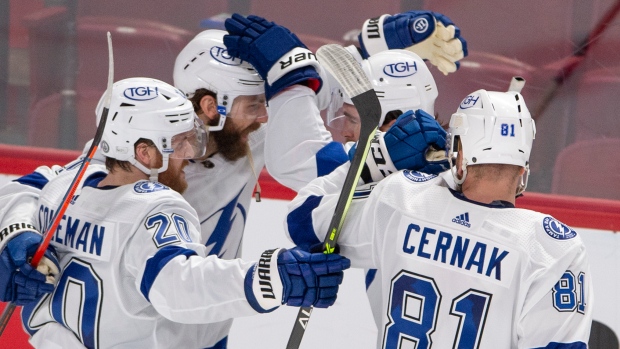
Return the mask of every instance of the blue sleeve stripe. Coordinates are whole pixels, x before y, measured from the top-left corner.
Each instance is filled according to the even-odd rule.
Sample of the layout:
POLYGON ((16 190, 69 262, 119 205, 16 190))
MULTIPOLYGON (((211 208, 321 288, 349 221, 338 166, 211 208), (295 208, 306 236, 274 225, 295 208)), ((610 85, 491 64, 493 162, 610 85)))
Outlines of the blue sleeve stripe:
POLYGON ((24 185, 30 186, 36 188, 40 190, 48 183, 48 179, 40 173, 34 172, 16 179, 14 181, 24 185))
POLYGON ((367 272, 365 279, 366 290, 367 290, 374 280, 376 275, 377 269, 369 269, 367 272))
POLYGON ((564 343, 551 342, 544 347, 534 348, 535 349, 587 349, 587 345, 586 344, 582 342, 564 343))
POLYGON ((256 263, 252 268, 249 269, 245 277, 244 282, 244 291, 248 302, 253 309, 259 313, 266 313, 271 312, 278 308, 278 307, 271 308, 266 310, 261 307, 258 302, 256 298, 252 288, 253 278, 253 273, 256 267, 256 263))
POLYGON ((161 270, 169 261, 178 256, 183 255, 187 257, 197 255, 195 251, 178 246, 167 246, 162 248, 153 256, 148 259, 140 285, 140 290, 146 300, 150 302, 148 295, 153 284, 161 270))
POLYGON ((287 224, 289 233, 294 243, 302 248, 308 249, 311 246, 321 242, 317 237, 314 231, 312 219, 312 212, 320 203, 322 199, 322 196, 313 196, 308 197, 302 205, 290 212, 287 216, 287 224))
POLYGON ((215 344, 216 345, 203 349, 226 349, 227 347, 227 336, 221 340, 215 344))
POLYGON ((316 153, 317 177, 321 177, 330 173, 342 164, 346 163, 349 159, 346 153, 342 144, 338 142, 330 142, 321 149, 316 153))

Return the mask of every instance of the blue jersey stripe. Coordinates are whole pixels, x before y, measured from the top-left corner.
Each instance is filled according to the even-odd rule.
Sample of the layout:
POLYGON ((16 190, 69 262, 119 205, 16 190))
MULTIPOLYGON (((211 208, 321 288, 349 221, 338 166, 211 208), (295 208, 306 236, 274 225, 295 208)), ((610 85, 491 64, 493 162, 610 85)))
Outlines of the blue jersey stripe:
POLYGON ((146 264, 145 269, 140 286, 140 290, 144 297, 150 302, 148 295, 153 284, 159 273, 169 261, 178 256, 182 255, 189 257, 193 255, 197 255, 195 251, 178 246, 167 246, 160 249, 153 257, 149 258, 146 264))
POLYGON ((342 164, 346 163, 349 159, 346 153, 342 144, 338 142, 330 142, 321 149, 316 153, 317 177, 321 177, 330 173, 342 164))
POLYGON ((227 347, 227 336, 221 340, 215 344, 216 345, 203 349, 226 349, 227 347))
POLYGON ((321 242, 317 237, 313 229, 312 212, 319 204, 321 202, 322 196, 314 196, 314 195, 307 198, 304 203, 287 215, 287 224, 290 236, 294 243, 302 248, 307 250, 311 246, 321 242))
POLYGON ((535 349, 587 349, 587 345, 586 344, 582 342, 564 343, 551 342, 544 347, 534 348, 535 349))
POLYGON ((376 275, 377 269, 369 269, 367 272, 365 279, 366 290, 367 290, 374 280, 376 275))
POLYGON ((40 173, 34 172, 16 179, 14 181, 24 185, 30 186, 41 190, 48 183, 48 179, 40 173))

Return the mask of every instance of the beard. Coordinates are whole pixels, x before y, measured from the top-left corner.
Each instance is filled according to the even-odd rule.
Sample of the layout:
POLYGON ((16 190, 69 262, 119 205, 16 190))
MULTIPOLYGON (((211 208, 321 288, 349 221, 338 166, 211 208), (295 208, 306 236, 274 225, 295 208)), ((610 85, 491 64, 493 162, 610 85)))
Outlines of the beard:
POLYGON ((224 158, 230 161, 235 161, 247 155, 249 151, 249 147, 248 142, 243 140, 242 138, 257 130, 261 125, 258 121, 251 124, 243 130, 239 130, 232 122, 228 121, 224 125, 222 130, 211 133, 210 135, 216 141, 218 152, 221 153, 224 158))
POLYGON ((183 160, 181 166, 176 168, 168 166, 167 170, 159 174, 157 181, 169 187, 173 190, 181 194, 183 194, 187 188, 188 184, 183 173, 183 168, 189 164, 189 160, 183 160))

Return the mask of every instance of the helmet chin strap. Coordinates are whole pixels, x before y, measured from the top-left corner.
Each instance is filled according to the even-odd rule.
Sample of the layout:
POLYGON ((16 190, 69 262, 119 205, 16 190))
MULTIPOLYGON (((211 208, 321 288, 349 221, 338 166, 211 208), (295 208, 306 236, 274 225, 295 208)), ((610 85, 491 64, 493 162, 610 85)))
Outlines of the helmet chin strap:
POLYGON ((529 166, 529 164, 526 164, 524 174, 521 176, 519 185, 517 187, 516 196, 518 196, 524 192, 527 186, 530 171, 529 166))
POLYGON ((461 164, 461 168, 463 172, 462 178, 458 179, 458 167, 457 169, 458 164, 457 163, 455 167, 452 154, 451 153, 448 157, 450 164, 451 168, 451 172, 453 176, 455 183, 460 186, 464 182, 467 175, 467 160, 463 157, 461 164))
POLYGON ((149 176, 149 181, 156 182, 158 181, 158 174, 167 170, 168 164, 168 157, 167 155, 163 155, 163 163, 162 167, 158 168, 153 168, 149 169, 134 158, 131 159, 130 162, 133 165, 149 176))

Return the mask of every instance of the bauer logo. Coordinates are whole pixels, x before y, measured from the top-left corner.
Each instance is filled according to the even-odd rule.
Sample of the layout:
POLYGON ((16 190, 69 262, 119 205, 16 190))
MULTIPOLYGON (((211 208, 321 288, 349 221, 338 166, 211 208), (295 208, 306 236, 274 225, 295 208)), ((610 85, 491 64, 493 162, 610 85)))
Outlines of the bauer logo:
POLYGON ((415 32, 419 33, 423 33, 426 32, 429 27, 429 24, 427 19, 425 18, 420 18, 416 20, 415 20, 413 24, 413 28, 415 32))
POLYGON ((170 189, 166 186, 160 183, 148 181, 140 181, 134 185, 134 191, 137 193, 149 193, 164 190, 170 189))
POLYGON ((403 170, 403 175, 408 179, 414 182, 426 182, 438 176, 432 174, 428 174, 420 172, 408 170, 403 170))
POLYGON ((469 95, 471 96, 468 96, 462 101, 460 105, 460 109, 467 109, 475 106, 478 101, 480 98, 479 96, 475 96, 469 95))
POLYGON ((101 142, 101 148, 104 153, 108 153, 110 148, 109 147, 108 143, 106 141, 102 141, 104 142, 101 142))
POLYGON ((132 100, 141 101, 152 100, 158 96, 158 87, 153 87, 145 86, 143 87, 133 87, 125 89, 123 93, 125 97, 132 100))
POLYGON ((547 234, 555 239, 562 240, 566 240, 574 238, 578 234, 574 230, 561 222, 557 220, 552 217, 545 217, 543 220, 543 227, 547 234))
POLYGON ((227 49, 223 47, 213 46, 210 51, 210 55, 217 61, 225 65, 238 66, 242 64, 241 60, 231 56, 228 54, 227 49))
POLYGON ((417 73, 417 65, 415 61, 411 62, 401 62, 389 64, 384 66, 383 71, 386 75, 398 78, 407 77, 417 73))

